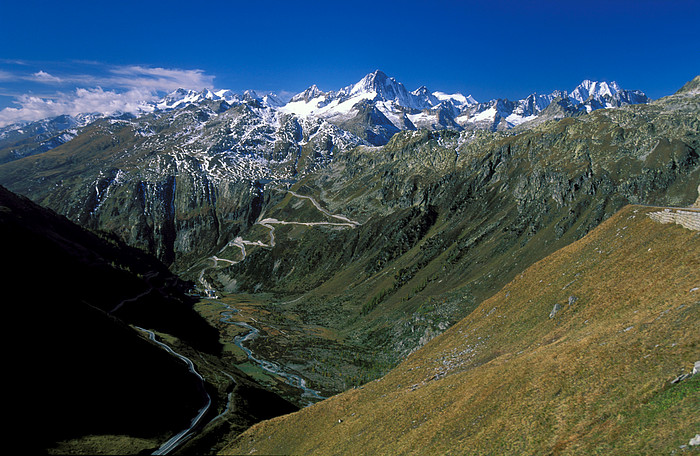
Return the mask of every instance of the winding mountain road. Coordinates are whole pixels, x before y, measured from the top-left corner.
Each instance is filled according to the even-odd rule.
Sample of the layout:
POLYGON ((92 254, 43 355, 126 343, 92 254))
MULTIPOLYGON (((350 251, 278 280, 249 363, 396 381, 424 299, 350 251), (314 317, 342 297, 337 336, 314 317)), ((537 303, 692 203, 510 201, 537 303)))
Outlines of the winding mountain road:
MULTIPOLYGON (((275 247, 274 225, 298 225, 311 227, 318 226, 330 226, 356 228, 362 224, 342 215, 332 214, 321 206, 316 200, 311 197, 298 194, 290 190, 289 193, 295 197, 309 200, 315 208, 326 216, 340 221, 338 222, 311 222, 283 221, 273 218, 265 218, 255 223, 270 230, 270 239, 268 244, 260 240, 254 241, 245 240, 239 237, 228 243, 219 253, 228 247, 240 247, 242 259, 238 260, 231 260, 213 255, 207 259, 213 260, 213 265, 202 269, 199 275, 199 282, 206 291, 213 293, 215 292, 203 276, 208 268, 217 268, 220 262, 232 265, 245 260, 247 254, 246 246, 275 247)), ((264 370, 274 375, 284 378, 288 384, 301 390, 301 398, 306 398, 309 405, 315 400, 325 399, 318 391, 307 386, 305 379, 298 375, 289 372, 277 363, 259 358, 244 343, 260 336, 260 330, 244 322, 234 321, 231 316, 239 311, 225 304, 226 310, 221 313, 221 321, 239 326, 249 330, 244 335, 234 337, 234 343, 245 353, 249 360, 260 366, 264 370)), ((189 371, 199 379, 205 401, 204 405, 192 419, 189 426, 171 438, 152 453, 155 455, 167 455, 194 435, 195 429, 200 423, 212 404, 212 400, 204 386, 204 378, 197 371, 193 362, 188 358, 176 352, 168 345, 156 339, 155 335, 152 331, 136 326, 138 330, 148 334, 150 340, 156 343, 170 353, 185 362, 189 371)), ((133 298, 125 299, 118 303, 109 313, 114 313, 127 303, 135 302, 153 292, 155 288, 151 287, 133 298)), ((229 403, 224 411, 212 419, 211 423, 230 411, 232 393, 229 393, 229 403)), ((232 376, 225 373, 229 377, 235 382, 232 376)))
POLYGON ((274 218, 266 218, 256 221, 254 225, 259 225, 268 229, 270 234, 270 239, 268 243, 258 240, 255 241, 245 240, 240 236, 229 242, 214 255, 207 258, 213 261, 213 266, 203 268, 200 272, 198 280, 208 295, 215 295, 215 291, 204 278, 207 269, 213 268, 217 268, 219 262, 226 262, 230 265, 236 264, 244 261, 247 255, 246 246, 254 246, 271 248, 275 246, 275 225, 295 225, 311 227, 320 226, 327 226, 355 228, 362 225, 361 223, 350 219, 343 215, 331 213, 325 209, 313 198, 309 196, 302 195, 290 190, 285 190, 295 198, 308 199, 316 209, 326 216, 332 218, 339 220, 341 222, 313 222, 285 221, 274 218), (233 260, 217 257, 228 247, 236 247, 240 249, 242 258, 239 260, 233 260))
POLYGON ((132 302, 135 302, 149 294, 153 291, 153 287, 151 287, 151 288, 132 298, 125 299, 118 303, 113 309, 109 311, 109 314, 112 314, 118 310, 125 304, 132 302))
POLYGON ((318 210, 327 216, 341 220, 346 223, 355 226, 361 225, 361 223, 352 220, 342 215, 336 214, 332 214, 321 206, 315 199, 309 196, 302 195, 298 194, 294 191, 288 190, 288 193, 298 198, 303 199, 308 199, 316 208, 318 210))
POLYGON ((163 455, 167 454, 176 448, 190 438, 194 429, 208 410, 211 405, 212 401, 204 386, 204 378, 197 371, 192 361, 188 358, 176 352, 166 344, 157 340, 154 333, 151 331, 137 326, 137 329, 148 334, 150 339, 162 347, 171 354, 179 358, 187 364, 189 371, 197 377, 200 381, 201 389, 206 399, 205 405, 199 410, 197 414, 190 422, 190 426, 174 436, 162 445, 159 449, 152 453, 155 455, 163 455))

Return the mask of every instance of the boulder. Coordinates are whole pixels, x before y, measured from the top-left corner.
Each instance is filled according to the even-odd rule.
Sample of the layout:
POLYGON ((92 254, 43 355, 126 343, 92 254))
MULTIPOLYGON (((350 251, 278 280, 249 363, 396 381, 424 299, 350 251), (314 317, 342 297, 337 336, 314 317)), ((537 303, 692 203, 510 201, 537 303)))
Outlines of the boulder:
POLYGON ((561 305, 557 303, 556 303, 553 308, 549 315, 549 319, 554 318, 554 317, 559 310, 561 309, 561 305))

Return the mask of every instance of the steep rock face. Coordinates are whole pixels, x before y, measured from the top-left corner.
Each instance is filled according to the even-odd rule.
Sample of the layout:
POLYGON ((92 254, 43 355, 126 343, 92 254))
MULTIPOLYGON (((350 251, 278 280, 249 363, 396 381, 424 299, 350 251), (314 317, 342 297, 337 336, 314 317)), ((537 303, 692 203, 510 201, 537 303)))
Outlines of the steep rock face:
MULTIPOLYGON (((237 234, 241 227, 254 218, 256 194, 248 182, 233 182, 221 181, 214 184, 203 174, 178 173, 174 167, 158 181, 137 181, 113 182, 105 185, 104 194, 109 193, 91 209, 83 211, 83 223, 95 229, 113 232, 130 244, 152 252, 169 265, 175 261, 185 264, 200 256, 201 252, 210 250, 237 234)), ((91 196, 96 202, 99 198, 96 189, 91 196)))
POLYGON ((373 145, 379 146, 387 143, 394 134, 400 131, 379 109, 367 100, 362 100, 353 106, 352 112, 354 115, 346 120, 335 122, 342 128, 364 139, 369 143, 373 145))
POLYGON ((278 113, 255 97, 234 106, 214 99, 163 112, 158 112, 135 119, 102 119, 84 128, 74 140, 46 153, 7 163, 0 172, 2 181, 18 191, 90 228, 115 232, 125 241, 155 254, 162 260, 177 267, 187 265, 195 258, 233 239, 242 227, 255 221, 265 200, 260 189, 272 179, 288 179, 315 169, 331 160, 335 150, 349 147, 362 140, 320 119, 302 119, 278 113))

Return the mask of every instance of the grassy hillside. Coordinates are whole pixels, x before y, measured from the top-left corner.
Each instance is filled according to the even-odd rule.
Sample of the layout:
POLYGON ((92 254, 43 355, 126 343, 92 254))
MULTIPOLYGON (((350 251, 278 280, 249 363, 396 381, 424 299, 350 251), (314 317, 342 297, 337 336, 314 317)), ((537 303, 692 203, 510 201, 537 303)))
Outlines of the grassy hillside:
POLYGON ((674 225, 660 225, 645 216, 651 209, 629 205, 580 240, 533 264, 461 321, 417 351, 383 378, 286 416, 260 423, 227 446, 225 454, 666 454, 686 443, 700 430, 700 375, 672 384, 677 375, 690 372, 700 357, 697 323, 700 313, 700 233, 674 225))

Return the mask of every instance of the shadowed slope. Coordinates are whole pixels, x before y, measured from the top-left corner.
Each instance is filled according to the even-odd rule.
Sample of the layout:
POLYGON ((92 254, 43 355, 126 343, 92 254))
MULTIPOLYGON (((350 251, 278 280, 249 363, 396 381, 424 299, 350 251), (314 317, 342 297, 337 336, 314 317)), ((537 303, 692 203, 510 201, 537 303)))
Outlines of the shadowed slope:
POLYGON ((157 448, 159 443, 184 428, 204 402, 198 384, 183 363, 142 338, 127 323, 141 322, 169 330, 185 338, 192 337, 183 322, 203 329, 198 346, 215 351, 218 344, 207 335, 205 323, 188 306, 179 281, 157 260, 117 243, 113 243, 81 228, 64 218, 0 187, 0 239, 3 255, 3 301, 5 334, 13 334, 14 344, 9 348, 4 367, 10 374, 11 414, 26 435, 31 432, 32 439, 18 442, 27 453, 48 451, 57 442, 89 435, 112 435, 118 445, 133 443, 136 449, 157 448), (120 303, 123 310, 109 314, 120 303))

